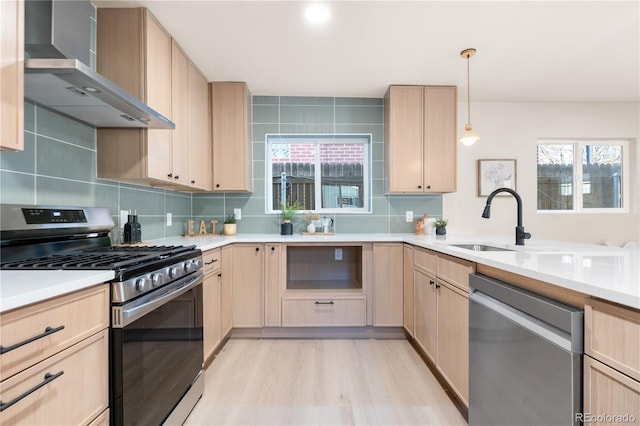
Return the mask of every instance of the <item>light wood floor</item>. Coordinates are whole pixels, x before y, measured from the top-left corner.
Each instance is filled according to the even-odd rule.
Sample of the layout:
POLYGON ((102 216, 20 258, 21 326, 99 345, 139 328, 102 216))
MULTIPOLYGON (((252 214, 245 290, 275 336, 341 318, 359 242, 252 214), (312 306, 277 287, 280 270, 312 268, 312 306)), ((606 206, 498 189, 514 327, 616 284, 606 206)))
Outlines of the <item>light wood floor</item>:
POLYGON ((273 339, 259 340, 231 339, 205 372, 205 392, 187 420, 185 425, 445 425, 466 425, 466 423, 418 355, 406 340, 295 340, 273 339))

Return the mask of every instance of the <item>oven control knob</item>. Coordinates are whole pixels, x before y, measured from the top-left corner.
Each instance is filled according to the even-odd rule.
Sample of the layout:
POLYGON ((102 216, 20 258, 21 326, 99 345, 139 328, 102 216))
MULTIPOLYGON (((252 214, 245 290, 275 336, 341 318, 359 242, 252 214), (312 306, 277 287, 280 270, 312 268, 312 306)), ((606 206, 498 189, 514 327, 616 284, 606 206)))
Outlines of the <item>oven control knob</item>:
POLYGON ((151 277, 152 285, 153 287, 157 287, 163 284, 163 276, 160 274, 153 274, 151 277))
POLYGON ((202 259, 200 258, 198 258, 193 261, 193 262, 196 268, 194 269, 201 269, 203 266, 202 259))
POLYGON ((169 273, 170 278, 175 279, 173 278, 178 278, 180 275, 180 268, 176 266, 170 268, 169 273))
POLYGON ((138 278, 135 282, 135 287, 138 292, 142 292, 147 291, 150 287, 151 282, 150 282, 149 278, 144 277, 146 278, 138 278))
POLYGON ((196 271, 197 267, 195 261, 191 260, 192 261, 185 262, 185 270, 188 274, 189 273, 196 271))

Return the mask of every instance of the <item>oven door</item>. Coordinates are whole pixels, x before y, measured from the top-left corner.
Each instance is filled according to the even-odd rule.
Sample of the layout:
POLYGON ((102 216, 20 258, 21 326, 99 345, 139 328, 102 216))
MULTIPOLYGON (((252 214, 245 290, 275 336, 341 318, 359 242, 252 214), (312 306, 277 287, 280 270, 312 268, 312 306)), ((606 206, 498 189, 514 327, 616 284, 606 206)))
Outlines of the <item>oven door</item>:
POLYGON ((165 421, 172 411, 188 391, 194 380, 203 369, 202 315, 202 288, 203 276, 201 272, 196 272, 122 306, 112 306, 111 403, 113 425, 158 425, 165 421))

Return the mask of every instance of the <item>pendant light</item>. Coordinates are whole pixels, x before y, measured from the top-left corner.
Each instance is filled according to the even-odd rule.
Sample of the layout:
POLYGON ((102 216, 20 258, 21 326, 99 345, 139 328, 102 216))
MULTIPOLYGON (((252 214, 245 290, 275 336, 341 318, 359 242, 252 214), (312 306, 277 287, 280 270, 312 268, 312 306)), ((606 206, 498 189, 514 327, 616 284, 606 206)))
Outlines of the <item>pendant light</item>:
POLYGON ((475 55, 477 49, 469 48, 464 50, 459 54, 462 58, 467 60, 467 106, 468 118, 467 123, 465 126, 465 131, 460 138, 460 142, 466 146, 472 145, 480 139, 478 134, 473 131, 470 118, 470 90, 469 67, 469 58, 475 55))

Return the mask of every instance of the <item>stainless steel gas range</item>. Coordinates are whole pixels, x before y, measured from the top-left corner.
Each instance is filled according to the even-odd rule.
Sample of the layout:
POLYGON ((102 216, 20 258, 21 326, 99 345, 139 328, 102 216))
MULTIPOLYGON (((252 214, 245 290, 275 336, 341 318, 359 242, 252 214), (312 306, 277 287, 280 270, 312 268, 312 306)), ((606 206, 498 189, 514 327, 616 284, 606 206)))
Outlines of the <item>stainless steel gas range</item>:
POLYGON ((181 424, 203 393, 202 288, 203 276, 201 251, 193 246, 112 246, 108 234, 115 225, 107 208, 13 205, 0 205, 1 233, 0 269, 25 270, 63 270, 92 269, 113 270, 116 278, 111 282, 110 379, 110 404, 112 425, 140 425, 181 424))

